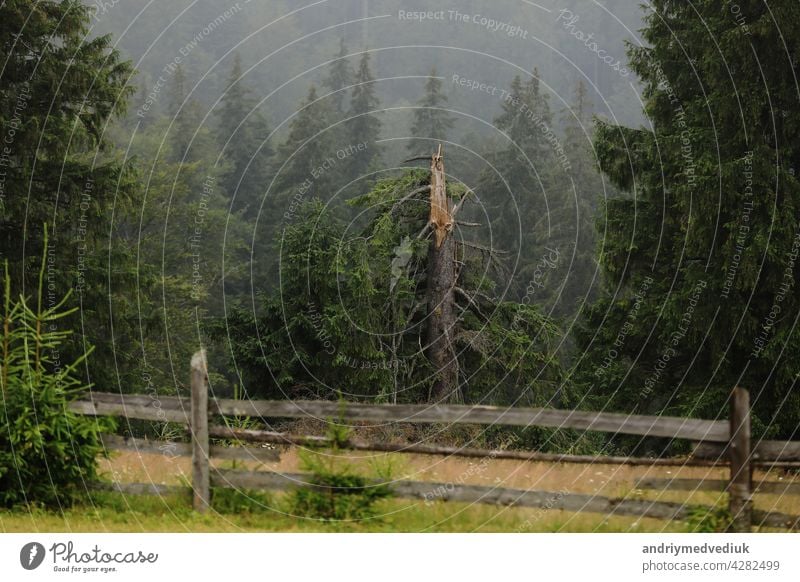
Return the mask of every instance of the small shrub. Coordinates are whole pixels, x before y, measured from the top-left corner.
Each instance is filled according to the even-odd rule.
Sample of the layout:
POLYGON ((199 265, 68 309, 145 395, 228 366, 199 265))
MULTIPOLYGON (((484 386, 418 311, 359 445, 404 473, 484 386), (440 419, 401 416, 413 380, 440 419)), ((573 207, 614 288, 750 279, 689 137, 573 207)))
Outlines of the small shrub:
POLYGON ((699 533, 717 533, 726 532, 731 524, 732 520, 730 512, 725 508, 720 507, 714 508, 697 507, 690 510, 687 520, 687 531, 699 533))
MULTIPOLYGON (((302 451, 300 455, 302 468, 310 474, 310 483, 291 492, 288 497, 290 511, 295 515, 328 521, 359 520, 374 517, 376 513, 376 502, 392 496, 389 486, 359 474, 339 456, 338 444, 347 441, 348 435, 341 425, 331 424, 327 434, 333 443, 332 449, 322 453, 311 451, 302 451)), ((374 471, 379 481, 387 481, 390 477, 391 468, 374 465, 374 471)))
POLYGON ((51 506, 70 505, 85 488, 85 483, 97 479, 97 457, 104 452, 100 438, 100 433, 113 430, 113 422, 109 419, 95 419, 79 415, 68 409, 68 403, 89 388, 80 378, 78 370, 91 350, 68 364, 60 361, 63 351, 62 345, 71 332, 58 329, 58 321, 76 310, 64 308, 70 294, 49 308, 43 307, 44 265, 43 259, 35 306, 22 296, 12 301, 8 264, 5 265, 2 332, 0 346, 0 506, 51 506))

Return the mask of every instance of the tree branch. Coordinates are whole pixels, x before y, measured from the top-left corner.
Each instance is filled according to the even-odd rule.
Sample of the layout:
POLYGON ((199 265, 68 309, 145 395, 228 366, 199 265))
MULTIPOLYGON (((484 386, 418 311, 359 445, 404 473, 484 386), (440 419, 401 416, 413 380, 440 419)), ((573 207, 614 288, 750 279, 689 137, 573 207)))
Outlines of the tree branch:
POLYGON ((419 240, 423 238, 431 229, 432 225, 429 221, 416 237, 415 241, 416 240, 419 240))
POLYGON ((390 215, 394 215, 399 209, 402 205, 419 194, 425 192, 430 191, 430 185, 426 185, 412 191, 396 202, 395 202, 390 211, 390 215))
POLYGON ((461 200, 457 203, 453 209, 451 214, 454 219, 464 203, 466 201, 470 194, 474 194, 474 191, 468 188, 462 196, 461 200))
POLYGON ((476 312, 487 322, 489 322, 489 318, 482 312, 479 305, 473 300, 472 296, 463 289, 459 287, 454 287, 454 291, 466 299, 470 305, 474 306, 476 312))
POLYGON ((422 161, 420 160, 430 161, 431 157, 431 155, 423 155, 419 156, 416 156, 405 160, 404 159, 402 163, 408 163, 414 161, 422 161))
POLYGON ((468 241, 461 240, 457 243, 492 255, 497 254, 509 254, 509 251, 506 251, 494 249, 475 243, 468 242, 468 241))

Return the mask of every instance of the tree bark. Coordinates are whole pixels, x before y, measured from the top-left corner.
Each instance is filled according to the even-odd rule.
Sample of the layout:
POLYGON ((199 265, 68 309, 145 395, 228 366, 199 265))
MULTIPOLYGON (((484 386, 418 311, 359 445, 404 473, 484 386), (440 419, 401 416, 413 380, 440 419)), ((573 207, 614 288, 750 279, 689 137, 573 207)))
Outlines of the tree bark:
POLYGON ((430 396, 430 401, 441 402, 456 402, 460 400, 459 383, 459 368, 453 338, 456 321, 455 300, 454 295, 457 276, 455 262, 456 244, 452 232, 453 223, 452 210, 446 194, 446 183, 443 158, 440 145, 437 153, 432 156, 431 164, 430 223, 434 230, 434 236, 429 250, 427 294, 428 310, 428 358, 433 366, 435 377, 430 396))

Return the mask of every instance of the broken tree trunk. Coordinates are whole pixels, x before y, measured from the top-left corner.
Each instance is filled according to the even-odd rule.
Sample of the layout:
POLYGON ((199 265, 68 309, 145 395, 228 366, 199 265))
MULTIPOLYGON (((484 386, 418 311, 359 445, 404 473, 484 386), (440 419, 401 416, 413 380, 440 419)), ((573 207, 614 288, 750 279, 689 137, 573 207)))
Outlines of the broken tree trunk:
POLYGON ((452 234, 453 222, 452 210, 446 194, 446 182, 441 144, 437 152, 431 158, 430 216, 429 222, 435 233, 429 250, 427 296, 428 310, 428 357, 434 369, 435 378, 431 393, 431 400, 438 402, 454 402, 460 399, 458 379, 459 371, 453 337, 456 320, 455 300, 454 295, 456 284, 456 242, 452 234))

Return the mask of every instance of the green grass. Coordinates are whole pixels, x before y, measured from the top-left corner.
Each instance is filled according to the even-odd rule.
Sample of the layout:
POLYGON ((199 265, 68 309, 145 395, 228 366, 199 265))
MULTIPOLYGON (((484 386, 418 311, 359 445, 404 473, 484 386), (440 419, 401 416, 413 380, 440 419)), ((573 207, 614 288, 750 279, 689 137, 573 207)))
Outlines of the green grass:
POLYGON ((326 522, 291 516, 286 513, 287 504, 284 496, 261 493, 242 493, 229 491, 215 492, 213 509, 203 515, 193 512, 188 494, 165 496, 126 496, 118 493, 96 492, 77 505, 62 512, 42 511, 0 511, 0 531, 8 532, 474 532, 553 532, 564 531, 591 532, 686 531, 685 523, 618 517, 606 518, 602 515, 569 513, 561 511, 437 502, 426 506, 422 501, 388 499, 380 502, 377 518, 353 522, 326 522))

